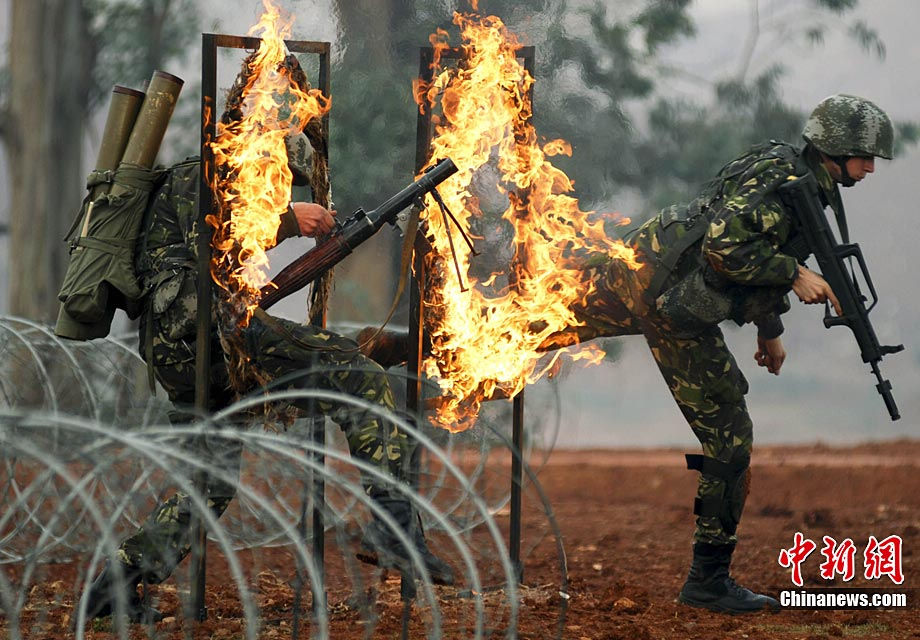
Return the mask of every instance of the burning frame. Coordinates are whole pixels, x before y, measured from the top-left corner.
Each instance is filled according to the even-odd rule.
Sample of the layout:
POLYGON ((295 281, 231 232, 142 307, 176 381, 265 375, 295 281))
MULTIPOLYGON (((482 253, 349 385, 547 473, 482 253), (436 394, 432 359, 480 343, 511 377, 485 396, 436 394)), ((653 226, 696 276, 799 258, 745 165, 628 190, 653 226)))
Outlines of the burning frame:
MULTIPOLYGON (((425 327, 425 294, 427 285, 426 266, 426 256, 434 249, 421 231, 416 235, 409 306, 409 352, 407 364, 407 411, 413 413, 436 406, 437 398, 424 399, 422 390, 423 350, 425 327)), ((511 451, 512 455, 510 509, 509 554, 519 583, 523 581, 523 565, 521 559, 521 523, 523 468, 522 452, 524 419, 524 391, 513 396, 511 451)), ((416 173, 420 172, 430 159, 432 134, 432 113, 430 109, 419 109, 417 121, 416 152, 416 173)), ((420 47, 419 68, 419 81, 425 86, 434 80, 434 47, 420 47)), ((522 60, 525 71, 533 78, 535 62, 535 46, 525 46, 518 49, 516 56, 522 60)), ((439 51, 440 59, 459 61, 465 58, 463 48, 447 48, 439 51)), ((490 400, 509 399, 499 391, 490 400)), ((533 83, 527 89, 527 96, 532 105, 533 83)))
MULTIPOLYGON (((256 37, 203 33, 202 37, 201 104, 201 144, 198 222, 198 256, 208 256, 208 260, 198 260, 198 296, 196 348, 195 407, 202 415, 206 415, 209 407, 210 351, 212 288, 210 265, 212 232, 206 218, 217 210, 214 188, 215 182, 215 167, 212 143, 216 137, 217 52, 219 48, 250 50, 258 49, 263 39, 256 37)), ((206 531, 197 515, 193 527, 191 570, 193 612, 198 620, 206 619, 207 613, 204 601, 206 531)), ((318 87, 326 97, 330 95, 330 42, 284 40, 287 50, 295 54, 314 54, 319 56, 318 87)), ((314 531, 324 529, 321 505, 325 491, 323 480, 319 477, 312 487, 314 498, 313 523, 314 531)), ((324 547, 323 535, 314 539, 313 554, 318 567, 323 567, 324 547)), ((321 421, 314 421, 313 439, 324 443, 325 435, 321 421)), ((327 113, 322 119, 323 135, 328 140, 329 121, 327 113)), ((204 477, 197 477, 196 486, 203 487, 204 477)), ((313 603, 325 603, 325 598, 315 598, 313 603)), ((323 151, 328 157, 328 144, 323 151)))

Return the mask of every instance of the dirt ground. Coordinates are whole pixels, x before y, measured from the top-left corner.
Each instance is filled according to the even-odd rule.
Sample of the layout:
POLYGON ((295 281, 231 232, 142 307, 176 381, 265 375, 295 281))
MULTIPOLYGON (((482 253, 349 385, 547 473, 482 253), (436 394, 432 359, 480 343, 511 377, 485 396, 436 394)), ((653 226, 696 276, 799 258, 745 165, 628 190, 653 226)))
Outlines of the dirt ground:
MULTIPOLYGON (((567 600, 560 596, 560 571, 554 538, 546 536, 549 524, 531 508, 524 511, 524 585, 520 591, 519 637, 626 640, 745 639, 780 640, 834 638, 920 639, 918 556, 913 552, 920 543, 920 441, 898 441, 841 448, 821 446, 765 447, 754 451, 752 489, 741 528, 733 572, 740 583, 774 595, 781 589, 794 589, 789 571, 778 564, 779 550, 792 546, 796 531, 819 545, 801 566, 805 587, 876 587, 910 594, 910 607, 898 610, 787 610, 743 616, 720 615, 679 605, 675 599, 689 565, 696 474, 685 469, 682 450, 555 451, 538 473, 562 532, 568 567, 567 600), (870 535, 880 540, 891 535, 901 536, 904 583, 896 586, 888 576, 869 581, 863 575, 863 552, 870 535), (856 577, 848 582, 820 577, 822 536, 853 540, 856 547, 856 577)), ((210 555, 207 600, 210 617, 188 636, 171 581, 158 587, 157 598, 168 617, 154 629, 135 626, 132 637, 184 638, 244 638, 242 610, 217 551, 210 555)), ((262 568, 255 579, 265 638, 291 638, 293 592, 290 555, 284 549, 258 550, 257 561, 262 568)), ((72 637, 67 628, 73 599, 59 593, 72 579, 73 567, 61 565, 43 582, 31 590, 21 623, 23 637, 54 639, 72 637), (44 600, 48 608, 36 618, 44 600)), ((365 638, 363 617, 345 604, 349 594, 334 578, 338 564, 332 539, 327 549, 331 638, 365 638)), ((396 576, 389 575, 377 584, 373 638, 399 638, 401 606, 396 576)), ((454 613, 464 595, 456 589, 437 587, 445 637, 471 637, 471 615, 454 613)), ((425 637, 428 617, 424 610, 413 609, 411 637, 425 637)), ((503 638, 508 616, 506 607, 491 617, 488 632, 503 638)), ((114 638, 109 624, 88 625, 86 638, 114 638)), ((503 594, 485 594, 485 604, 499 611, 503 594)), ((507 529, 508 517, 501 512, 496 520, 507 529)), ((533 508, 533 493, 524 496, 533 508)))

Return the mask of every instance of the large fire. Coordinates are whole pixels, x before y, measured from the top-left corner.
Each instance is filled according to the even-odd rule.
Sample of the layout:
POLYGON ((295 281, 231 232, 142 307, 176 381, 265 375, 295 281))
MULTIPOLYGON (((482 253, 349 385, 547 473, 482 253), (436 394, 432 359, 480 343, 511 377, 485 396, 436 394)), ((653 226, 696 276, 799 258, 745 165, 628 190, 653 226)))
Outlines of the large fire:
MULTIPOLYGON (((490 163, 500 172, 499 188, 510 201, 501 218, 514 227, 514 265, 504 289, 494 289, 495 276, 480 282, 470 273, 471 253, 459 236, 451 243, 448 234, 458 232, 441 224, 429 224, 442 276, 435 279, 437 288, 426 293, 435 326, 428 326, 432 339, 432 356, 425 361, 426 373, 438 380, 445 398, 438 406, 436 421, 452 431, 467 428, 483 400, 497 395, 512 396, 544 374, 551 364, 537 349, 548 336, 577 323, 571 307, 590 293, 571 257, 575 251, 601 252, 639 268, 632 250, 606 234, 603 223, 579 208, 571 180, 547 159, 551 156, 571 153, 570 145, 558 139, 541 145, 531 122, 531 105, 528 93, 534 81, 516 55, 522 45, 495 15, 485 18, 457 13, 453 21, 460 27, 464 57, 458 67, 441 66, 440 53, 449 47, 447 33, 441 30, 430 38, 435 50, 435 78, 430 85, 416 87, 420 108, 442 110, 431 145, 431 159, 452 158, 460 172, 439 189, 448 207, 466 228, 471 220, 483 215, 471 184, 478 170, 490 163), (468 290, 445 265, 452 265, 451 244, 455 248, 468 290)), ((596 349, 583 349, 570 355, 597 363, 603 355, 596 349)))
POLYGON ((288 54, 284 39, 290 37, 293 18, 283 16, 270 0, 263 0, 264 14, 248 34, 262 37, 260 47, 250 62, 241 105, 242 119, 218 123, 217 137, 212 146, 218 178, 217 192, 221 215, 210 219, 217 227, 214 234, 214 261, 212 270, 219 285, 225 288, 241 311, 240 322, 246 323, 258 302, 260 288, 268 283, 266 250, 274 246, 281 218, 290 201, 293 177, 288 166, 285 139, 288 134, 299 132, 313 118, 322 116, 330 107, 329 101, 317 90, 302 91, 292 79, 289 70, 283 64, 288 54))

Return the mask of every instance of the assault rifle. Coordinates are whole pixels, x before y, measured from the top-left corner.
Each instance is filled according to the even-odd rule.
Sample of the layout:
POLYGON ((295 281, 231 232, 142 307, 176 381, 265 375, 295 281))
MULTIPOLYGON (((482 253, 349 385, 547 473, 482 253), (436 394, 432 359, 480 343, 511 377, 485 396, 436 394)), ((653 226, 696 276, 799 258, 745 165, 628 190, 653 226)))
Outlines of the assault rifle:
POLYGON ((353 249, 376 233, 386 222, 395 223, 396 215, 414 203, 421 202, 426 194, 435 190, 438 185, 456 172, 458 167, 448 158, 440 161, 419 178, 370 212, 358 209, 343 224, 338 224, 330 237, 304 254, 282 270, 269 284, 262 288, 259 306, 265 311, 284 297, 301 289, 349 255, 353 249))
POLYGON ((842 310, 842 315, 837 316, 830 313, 830 306, 826 304, 824 322, 826 328, 842 325, 847 327, 852 331, 860 349, 862 360, 870 365, 878 381, 876 388, 882 397, 892 420, 898 420, 900 416, 893 396, 891 383, 883 378, 879 368, 879 363, 884 355, 900 352, 904 349, 904 345, 888 346, 880 345, 868 315, 879 301, 860 248, 857 243, 849 243, 845 220, 837 220, 843 243, 837 243, 828 223, 819 195, 819 188, 815 177, 810 173, 804 176, 793 178, 778 188, 782 201, 795 212, 796 222, 810 250, 815 256, 823 276, 838 299, 842 310), (861 292, 853 270, 852 258, 855 258, 872 299, 871 305, 866 306, 867 298, 861 292))

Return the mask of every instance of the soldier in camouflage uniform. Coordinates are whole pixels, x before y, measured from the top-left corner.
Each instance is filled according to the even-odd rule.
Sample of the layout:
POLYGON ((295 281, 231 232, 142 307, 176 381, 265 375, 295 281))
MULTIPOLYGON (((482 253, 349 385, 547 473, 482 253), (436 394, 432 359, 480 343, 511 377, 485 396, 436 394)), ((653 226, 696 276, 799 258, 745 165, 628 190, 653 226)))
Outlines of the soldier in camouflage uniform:
MULTIPOLYGON (((199 160, 192 159, 171 168, 163 185, 154 193, 148 214, 149 224, 136 260, 148 292, 139 332, 140 352, 176 407, 173 418, 183 422, 194 414, 197 292, 197 228, 199 160)), ((397 407, 382 366, 358 352, 357 343, 327 330, 268 316, 259 310, 243 333, 252 364, 274 381, 272 389, 317 388, 353 395, 392 413, 397 407)), ((128 616, 135 621, 158 620, 160 613, 142 604, 136 593, 140 580, 155 584, 164 581, 190 551, 190 498, 179 492, 158 506, 139 530, 120 545, 116 555, 127 583, 128 616)), ((405 434, 376 414, 320 400, 292 402, 303 411, 317 410, 331 417, 345 432, 352 455, 405 482, 410 448, 405 434)), ((408 500, 368 476, 364 478, 366 492, 408 532, 435 583, 453 584, 453 570, 428 549, 408 500)), ((317 236, 333 230, 333 213, 314 203, 293 203, 282 217, 277 242, 296 235, 317 236)), ((375 517, 365 534, 361 559, 400 569, 408 568, 408 553, 387 526, 375 517)), ((224 408, 234 401, 217 330, 212 333, 210 403, 212 412, 224 408)), ((92 618, 111 614, 116 589, 126 586, 108 565, 92 584, 87 611, 92 618)), ((312 147, 302 133, 288 141, 290 167, 297 183, 306 184, 312 147)), ((209 477, 207 491, 209 508, 219 518, 235 494, 235 487, 209 477)), ((240 448, 207 451, 215 465, 234 475, 239 472, 240 448)))
POLYGON ((749 489, 752 425, 744 400, 749 385, 728 349, 718 325, 724 319, 758 326, 755 360, 777 376, 786 356, 780 336, 784 328, 779 316, 789 309, 787 294, 791 289, 807 305, 829 301, 841 312, 833 292, 821 276, 803 266, 810 252, 796 228, 792 213, 784 207, 775 189, 789 179, 810 172, 818 179, 824 204, 841 215, 843 206, 837 185, 851 186, 873 171, 875 157, 892 158, 893 130, 887 114, 866 99, 839 94, 822 100, 805 123, 803 149, 775 141, 759 145, 727 164, 689 205, 668 207, 626 237, 644 264, 638 271, 630 271, 621 261, 598 257, 585 272, 597 290, 576 313, 583 325, 553 337, 550 348, 603 336, 643 334, 677 404, 702 445, 702 455, 687 455, 688 468, 701 472, 694 511, 697 516, 692 567, 678 600, 690 605, 734 613, 779 607, 776 600, 738 586, 728 572, 744 502, 749 489))

